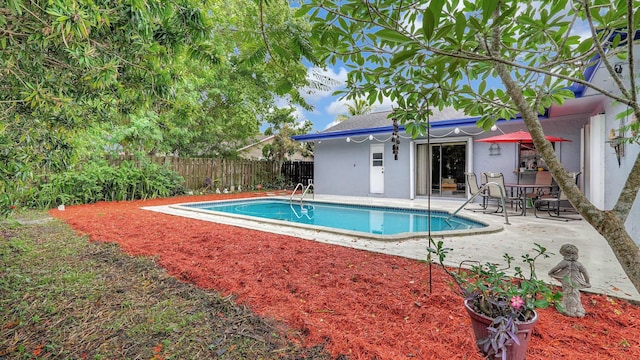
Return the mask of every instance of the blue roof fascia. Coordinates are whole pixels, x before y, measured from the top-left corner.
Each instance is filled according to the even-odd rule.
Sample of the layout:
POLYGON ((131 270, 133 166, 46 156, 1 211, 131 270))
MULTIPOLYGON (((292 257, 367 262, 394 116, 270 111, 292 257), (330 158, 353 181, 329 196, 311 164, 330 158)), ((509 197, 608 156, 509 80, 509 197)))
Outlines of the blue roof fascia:
MULTIPOLYGON (((338 138, 345 138, 351 136, 361 136, 389 133, 393 132, 393 125, 388 126, 371 128, 363 128, 340 131, 309 134, 293 136, 291 138, 297 141, 308 141, 338 138)), ((465 126, 475 124, 480 117, 473 118, 449 120, 431 123, 431 129, 454 127, 457 126, 465 126)), ((401 132, 405 132, 405 127, 400 124, 398 130, 401 132)))
MULTIPOLYGON (((599 55, 596 55, 592 60, 595 64, 585 69, 584 78, 586 82, 591 82, 596 73, 596 71, 600 65, 602 61, 599 55)), ((574 93, 575 98, 581 98, 584 94, 586 90, 586 85, 581 84, 577 83, 574 83, 567 88, 574 93)))
MULTIPOLYGON (((393 132, 393 126, 384 126, 386 127, 364 128, 340 131, 320 133, 308 134, 292 136, 291 138, 294 140, 303 142, 328 139, 343 138, 354 136, 364 136, 387 133, 393 132)), ((473 117, 462 119, 448 120, 431 123, 431 129, 456 128, 454 127, 474 126, 481 117, 473 117)), ((544 115, 539 116, 539 119, 544 119, 548 118, 548 110, 544 115)), ((509 120, 510 122, 517 121, 522 121, 521 117, 519 117, 509 120)), ((399 129, 400 132, 405 132, 405 127, 400 124, 399 129)), ((495 122, 498 123, 503 123, 508 120, 501 119, 495 122)))
MULTIPOLYGON (((591 82, 595 75, 596 71, 602 63, 602 58, 601 60, 600 54, 595 54, 591 60, 593 63, 593 65, 585 69, 584 78, 586 82, 591 82)), ((574 83, 567 88, 575 94, 575 98, 579 98, 583 96, 586 90, 586 86, 578 83, 574 83)), ((609 42, 612 42, 615 37, 619 34, 621 39, 621 43, 619 46, 625 45, 623 41, 627 39, 627 33, 622 31, 613 31, 609 37, 609 42)), ((640 40, 640 30, 636 30, 634 36, 634 40, 640 40)), ((607 46, 606 52, 609 48, 607 46)))
MULTIPOLYGON (((309 134, 300 135, 292 136, 291 139, 298 141, 310 141, 327 139, 340 138, 345 138, 350 136, 369 135, 388 133, 393 131, 393 126, 385 126, 385 127, 353 129, 349 130, 329 132, 309 134)), ((399 126, 399 131, 404 132, 405 130, 405 126, 399 126)))

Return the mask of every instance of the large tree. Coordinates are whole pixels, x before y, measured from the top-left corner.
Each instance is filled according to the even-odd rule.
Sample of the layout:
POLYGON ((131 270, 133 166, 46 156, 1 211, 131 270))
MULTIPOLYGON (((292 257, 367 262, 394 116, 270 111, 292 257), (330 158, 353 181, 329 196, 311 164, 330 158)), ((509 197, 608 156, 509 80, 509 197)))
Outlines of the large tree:
POLYGON ((138 149, 148 153, 171 153, 189 156, 208 156, 221 157, 234 156, 235 150, 259 132, 260 125, 276 105, 276 99, 309 108, 298 89, 305 86, 321 86, 321 84, 308 82, 307 69, 293 54, 295 48, 313 63, 314 59, 310 52, 310 45, 305 38, 310 26, 302 19, 296 18, 287 3, 274 3, 260 11, 261 3, 250 0, 239 0, 230 3, 216 2, 207 6, 209 15, 216 26, 212 35, 220 61, 214 64, 208 64, 187 56, 181 56, 170 64, 180 76, 171 99, 159 99, 154 103, 153 111, 134 116, 117 128, 116 140, 128 144, 133 152, 138 149), (149 129, 149 136, 142 136, 139 128, 149 129))
POLYGON ((171 64, 180 56, 187 56, 212 65, 220 61, 212 36, 214 26, 205 8, 206 2, 186 0, 172 1, 55 0, 13 0, 0 3, 0 118, 0 143, 4 143, 0 164, 1 212, 6 212, 7 205, 13 204, 21 193, 33 191, 33 183, 39 173, 63 171, 75 165, 82 155, 101 150, 99 124, 121 124, 131 116, 145 116, 159 100, 172 98, 179 74, 171 64))
MULTIPOLYGON (((346 94, 348 98, 366 97, 372 102, 388 97, 399 105, 393 115, 407 126, 408 131, 415 135, 424 133, 427 108, 452 105, 474 116, 481 115, 478 126, 488 129, 500 118, 509 119, 519 114, 532 135, 534 143, 561 188, 583 217, 607 240, 635 287, 640 291, 640 250, 625 229, 625 222, 640 190, 640 157, 636 160, 613 209, 602 210, 593 205, 577 187, 556 156, 551 144, 545 138, 538 116, 553 104, 561 104, 574 94, 566 88, 573 83, 584 85, 626 106, 629 113, 640 119, 640 105, 637 100, 636 72, 634 60, 634 38, 640 19, 637 0, 593 1, 545 0, 526 2, 515 0, 454 1, 434 0, 399 1, 395 0, 304 0, 298 13, 309 17, 314 25, 315 41, 325 50, 328 62, 339 60, 350 65, 346 94), (614 92, 585 81, 583 74, 586 67, 593 65, 594 58, 600 58, 617 87, 614 92), (615 71, 611 61, 628 63, 629 81, 625 82, 615 71), (575 31, 578 25, 584 25, 588 32, 584 37, 575 31), (493 78, 503 83, 498 89, 487 85, 493 78)), ((629 125, 638 130, 638 122, 629 125)))
POLYGON ((310 156, 312 152, 311 145, 307 144, 303 145, 291 139, 291 136, 309 133, 313 124, 307 120, 301 123, 293 115, 294 111, 293 107, 288 109, 276 109, 265 118, 268 127, 264 130, 264 135, 273 135, 274 139, 271 143, 264 146, 262 150, 263 156, 267 159, 276 161, 280 163, 288 160, 291 156, 299 152, 303 156, 310 156))
POLYGON ((346 104, 347 110, 347 114, 341 114, 336 117, 336 122, 341 122, 348 119, 350 117, 357 115, 361 115, 369 113, 373 110, 373 105, 369 103, 366 99, 354 99, 353 101, 346 104))
POLYGON ((293 103, 308 106, 297 89, 308 85, 306 68, 299 60, 301 55, 313 62, 305 36, 308 30, 307 21, 294 17, 288 3, 280 3, 260 12, 263 3, 251 0, 228 2, 208 0, 12 0, 0 2, 0 213, 5 213, 9 205, 15 204, 18 194, 32 191, 38 173, 69 170, 83 157, 109 150, 129 152, 224 155, 239 142, 258 132, 261 119, 274 104, 277 95, 293 103), (271 56, 267 48, 285 54, 282 58, 271 56), (268 48, 263 40, 268 36, 270 40, 268 48), (290 57, 291 48, 297 53, 290 57))

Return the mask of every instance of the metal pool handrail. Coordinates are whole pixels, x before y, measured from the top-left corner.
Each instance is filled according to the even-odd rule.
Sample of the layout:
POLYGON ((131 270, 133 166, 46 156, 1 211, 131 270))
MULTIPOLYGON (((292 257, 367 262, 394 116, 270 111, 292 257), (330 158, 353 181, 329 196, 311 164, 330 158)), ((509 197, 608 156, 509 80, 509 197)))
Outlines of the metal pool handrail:
POLYGON ((303 216, 310 220, 312 220, 312 218, 309 214, 309 210, 310 210, 314 209, 313 205, 309 205, 306 209, 301 203, 300 207, 301 211, 300 215, 294 208, 292 203, 290 203, 291 210, 298 219, 302 218, 303 216))
POLYGON ((461 209, 478 196, 490 185, 496 185, 500 191, 500 199, 502 204, 503 212, 505 219, 505 224, 510 225, 508 218, 508 216, 505 205, 505 196, 503 188, 499 184, 495 182, 488 182, 480 187, 478 191, 474 194, 466 201, 455 211, 451 215, 444 220, 449 224, 449 220, 458 213, 461 209))
POLYGON ((292 193, 291 194, 290 198, 290 202, 292 201, 294 196, 298 189, 299 188, 303 187, 305 186, 301 183, 298 183, 295 187, 292 193))
MULTIPOLYGON (((309 183, 304 189, 304 185, 305 184, 299 183, 298 183, 294 189, 290 197, 290 202, 292 202, 294 197, 296 193, 299 188, 303 188, 303 192, 299 200, 301 204, 305 196, 308 192, 313 187, 313 183, 309 183)), ((313 191, 312 196, 312 198, 315 199, 315 194, 313 191)))

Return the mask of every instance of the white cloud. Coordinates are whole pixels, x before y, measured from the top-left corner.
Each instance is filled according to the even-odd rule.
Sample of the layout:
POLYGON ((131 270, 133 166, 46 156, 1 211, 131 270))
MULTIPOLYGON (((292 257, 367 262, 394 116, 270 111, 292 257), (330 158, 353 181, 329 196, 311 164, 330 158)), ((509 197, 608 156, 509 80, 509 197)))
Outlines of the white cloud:
POLYGON ((383 102, 375 107, 375 111, 390 111, 394 107, 398 104, 387 97, 383 97, 383 102))
MULTIPOLYGON (((352 103, 352 101, 343 99, 336 99, 329 104, 325 109, 325 113, 330 117, 335 117, 341 114, 348 114, 348 109, 346 104, 352 103)), ((398 103, 393 102, 388 98, 383 98, 383 103, 376 103, 373 105, 372 112, 389 111, 398 103)), ((325 130, 337 124, 338 122, 334 120, 325 126, 322 130, 325 130)))
POLYGON ((337 72, 334 68, 323 69, 316 67, 308 68, 307 75, 308 79, 313 82, 317 82, 324 85, 324 89, 308 87, 301 89, 301 93, 307 102, 314 103, 324 98, 331 97, 334 91, 344 86, 347 76, 348 71, 343 67, 338 68, 337 72))
POLYGON ((343 114, 347 113, 348 111, 346 104, 349 101, 347 101, 343 99, 337 99, 333 101, 326 107, 326 113, 330 115, 334 115, 343 114))
MULTIPOLYGON (((336 99, 329 104, 326 108, 326 113, 330 115, 336 115, 349 113, 348 112, 347 104, 353 104, 353 101, 349 100, 341 99, 336 99)), ((389 98, 385 97, 382 103, 376 102, 372 107, 372 112, 388 111, 392 109, 397 103, 393 102, 389 98)))
POLYGON ((303 123, 307 120, 304 110, 297 106, 296 106, 294 111, 292 114, 292 115, 298 122, 303 123))
POLYGON ((292 105, 288 99, 283 97, 276 97, 275 102, 275 108, 293 108, 294 110, 292 114, 293 118, 297 120, 297 125, 301 127, 305 121, 309 121, 306 115, 306 111, 297 105, 292 105))

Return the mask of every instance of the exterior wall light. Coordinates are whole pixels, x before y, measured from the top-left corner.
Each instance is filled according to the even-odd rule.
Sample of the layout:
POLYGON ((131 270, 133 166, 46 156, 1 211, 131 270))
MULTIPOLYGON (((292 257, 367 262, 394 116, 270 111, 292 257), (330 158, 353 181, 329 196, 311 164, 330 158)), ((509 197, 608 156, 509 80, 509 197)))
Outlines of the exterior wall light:
POLYGON ((614 70, 616 74, 621 75, 623 71, 623 67, 624 63, 616 63, 614 66, 614 70))
POLYGON ((501 155, 501 149, 499 144, 497 143, 491 143, 490 147, 489 148, 489 155, 492 156, 496 156, 501 155))
POLYGON ((618 163, 619 167, 621 166, 621 159, 624 155, 624 140, 623 136, 616 134, 615 130, 611 128, 609 135, 609 140, 606 142, 614 149, 618 163))

